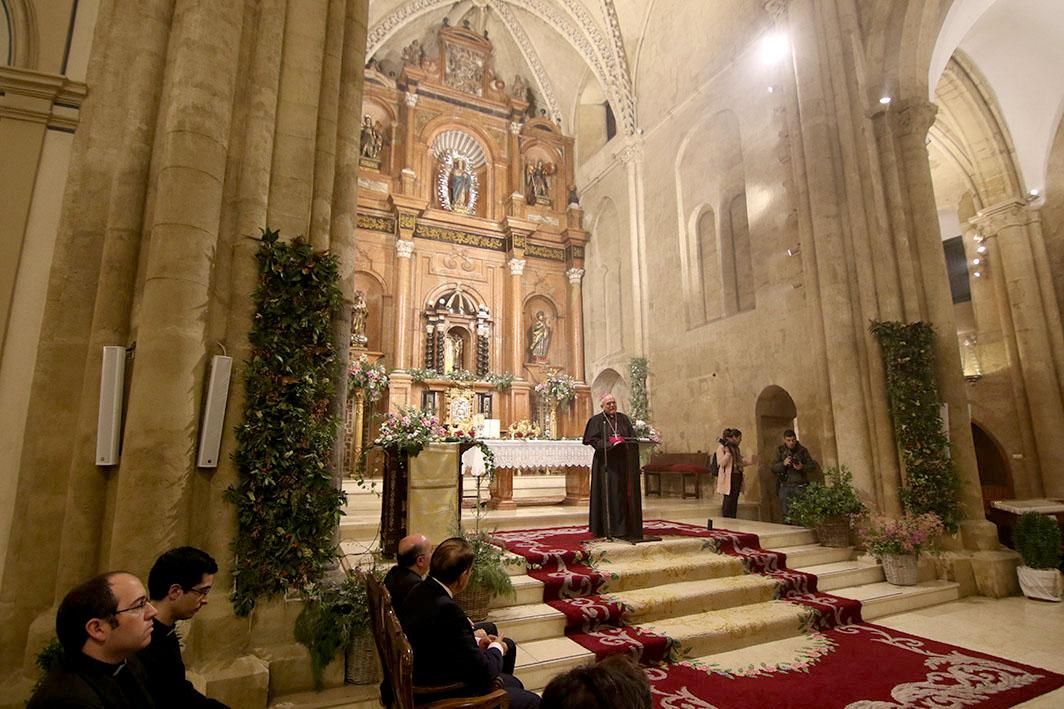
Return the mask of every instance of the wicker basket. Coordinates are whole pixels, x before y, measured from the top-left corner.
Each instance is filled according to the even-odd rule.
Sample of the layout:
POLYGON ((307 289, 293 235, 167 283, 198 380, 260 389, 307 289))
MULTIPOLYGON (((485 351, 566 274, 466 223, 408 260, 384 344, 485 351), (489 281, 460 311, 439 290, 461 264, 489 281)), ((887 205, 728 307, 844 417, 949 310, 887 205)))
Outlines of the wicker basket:
POLYGON ((850 546, 850 541, 851 531, 849 522, 846 517, 836 517, 823 520, 815 529, 819 542, 823 545, 829 547, 845 547, 850 546))
POLYGON ((469 584, 467 588, 460 593, 456 595, 455 599, 461 606, 469 618, 475 622, 479 622, 485 620, 487 616, 491 595, 487 589, 478 584, 469 584))
POLYGON ((886 581, 894 585, 905 586, 917 585, 918 580, 918 557, 914 554, 902 554, 898 555, 884 554, 881 559, 886 581))
POLYGON ((353 638, 346 652, 345 683, 361 685, 378 683, 381 677, 379 663, 373 638, 371 631, 367 630, 353 638))

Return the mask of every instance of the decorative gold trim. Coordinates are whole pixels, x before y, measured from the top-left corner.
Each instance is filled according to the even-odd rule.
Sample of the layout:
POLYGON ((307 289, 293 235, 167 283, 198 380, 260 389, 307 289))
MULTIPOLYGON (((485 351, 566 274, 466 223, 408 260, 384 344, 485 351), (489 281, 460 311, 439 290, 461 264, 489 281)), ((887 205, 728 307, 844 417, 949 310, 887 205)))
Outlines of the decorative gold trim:
POLYGON ((417 223, 416 214, 399 213, 399 225, 400 229, 415 229, 417 223))
POLYGON ((564 262, 566 261, 564 249, 543 246, 535 244, 528 244, 525 248, 525 254, 529 256, 564 262))
POLYGON ((358 228, 385 233, 391 234, 395 233, 396 222, 394 218, 358 213, 356 224, 358 228))
POLYGON ((506 248, 504 240, 500 238, 426 225, 419 222, 416 226, 413 236, 432 240, 505 252, 506 248))

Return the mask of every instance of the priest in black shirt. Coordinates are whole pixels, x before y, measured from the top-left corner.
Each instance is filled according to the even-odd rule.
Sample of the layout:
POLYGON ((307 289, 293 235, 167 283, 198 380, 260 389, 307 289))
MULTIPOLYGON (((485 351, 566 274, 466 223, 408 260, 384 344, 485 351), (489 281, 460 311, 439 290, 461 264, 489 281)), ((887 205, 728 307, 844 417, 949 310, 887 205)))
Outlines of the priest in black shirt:
POLYGON ((583 443, 595 449, 591 472, 589 526, 594 537, 609 537, 622 538, 626 535, 625 476, 625 462, 623 448, 618 445, 626 439, 636 437, 632 422, 625 414, 618 412, 616 400, 612 394, 606 393, 600 399, 602 413, 592 416, 587 422, 583 437, 583 443))

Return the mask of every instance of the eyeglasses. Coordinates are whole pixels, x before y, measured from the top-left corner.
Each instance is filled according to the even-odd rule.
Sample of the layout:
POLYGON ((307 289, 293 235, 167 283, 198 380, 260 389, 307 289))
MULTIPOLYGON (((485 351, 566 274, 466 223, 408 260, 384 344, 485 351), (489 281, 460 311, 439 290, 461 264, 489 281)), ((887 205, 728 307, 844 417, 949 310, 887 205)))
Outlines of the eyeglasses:
POLYGON ((114 615, 130 612, 138 612, 143 614, 147 605, 149 604, 149 600, 146 596, 140 598, 132 605, 123 609, 115 609, 114 615))
POLYGON ((199 596, 203 597, 207 596, 210 592, 212 588, 211 586, 201 587, 203 588, 195 587, 191 587, 183 590, 186 592, 194 593, 199 596))

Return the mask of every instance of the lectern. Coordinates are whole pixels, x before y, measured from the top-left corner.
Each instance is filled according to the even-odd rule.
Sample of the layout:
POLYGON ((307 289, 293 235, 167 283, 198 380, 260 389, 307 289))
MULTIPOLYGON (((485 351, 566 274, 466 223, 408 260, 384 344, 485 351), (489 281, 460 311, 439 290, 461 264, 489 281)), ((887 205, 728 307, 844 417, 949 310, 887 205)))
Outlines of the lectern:
POLYGON ((623 486, 624 494, 622 498, 624 508, 623 513, 625 521, 624 540, 634 544, 652 541, 661 541, 661 537, 644 536, 643 531, 642 496, 641 491, 638 438, 626 438, 623 442, 613 447, 608 454, 623 457, 623 486))

